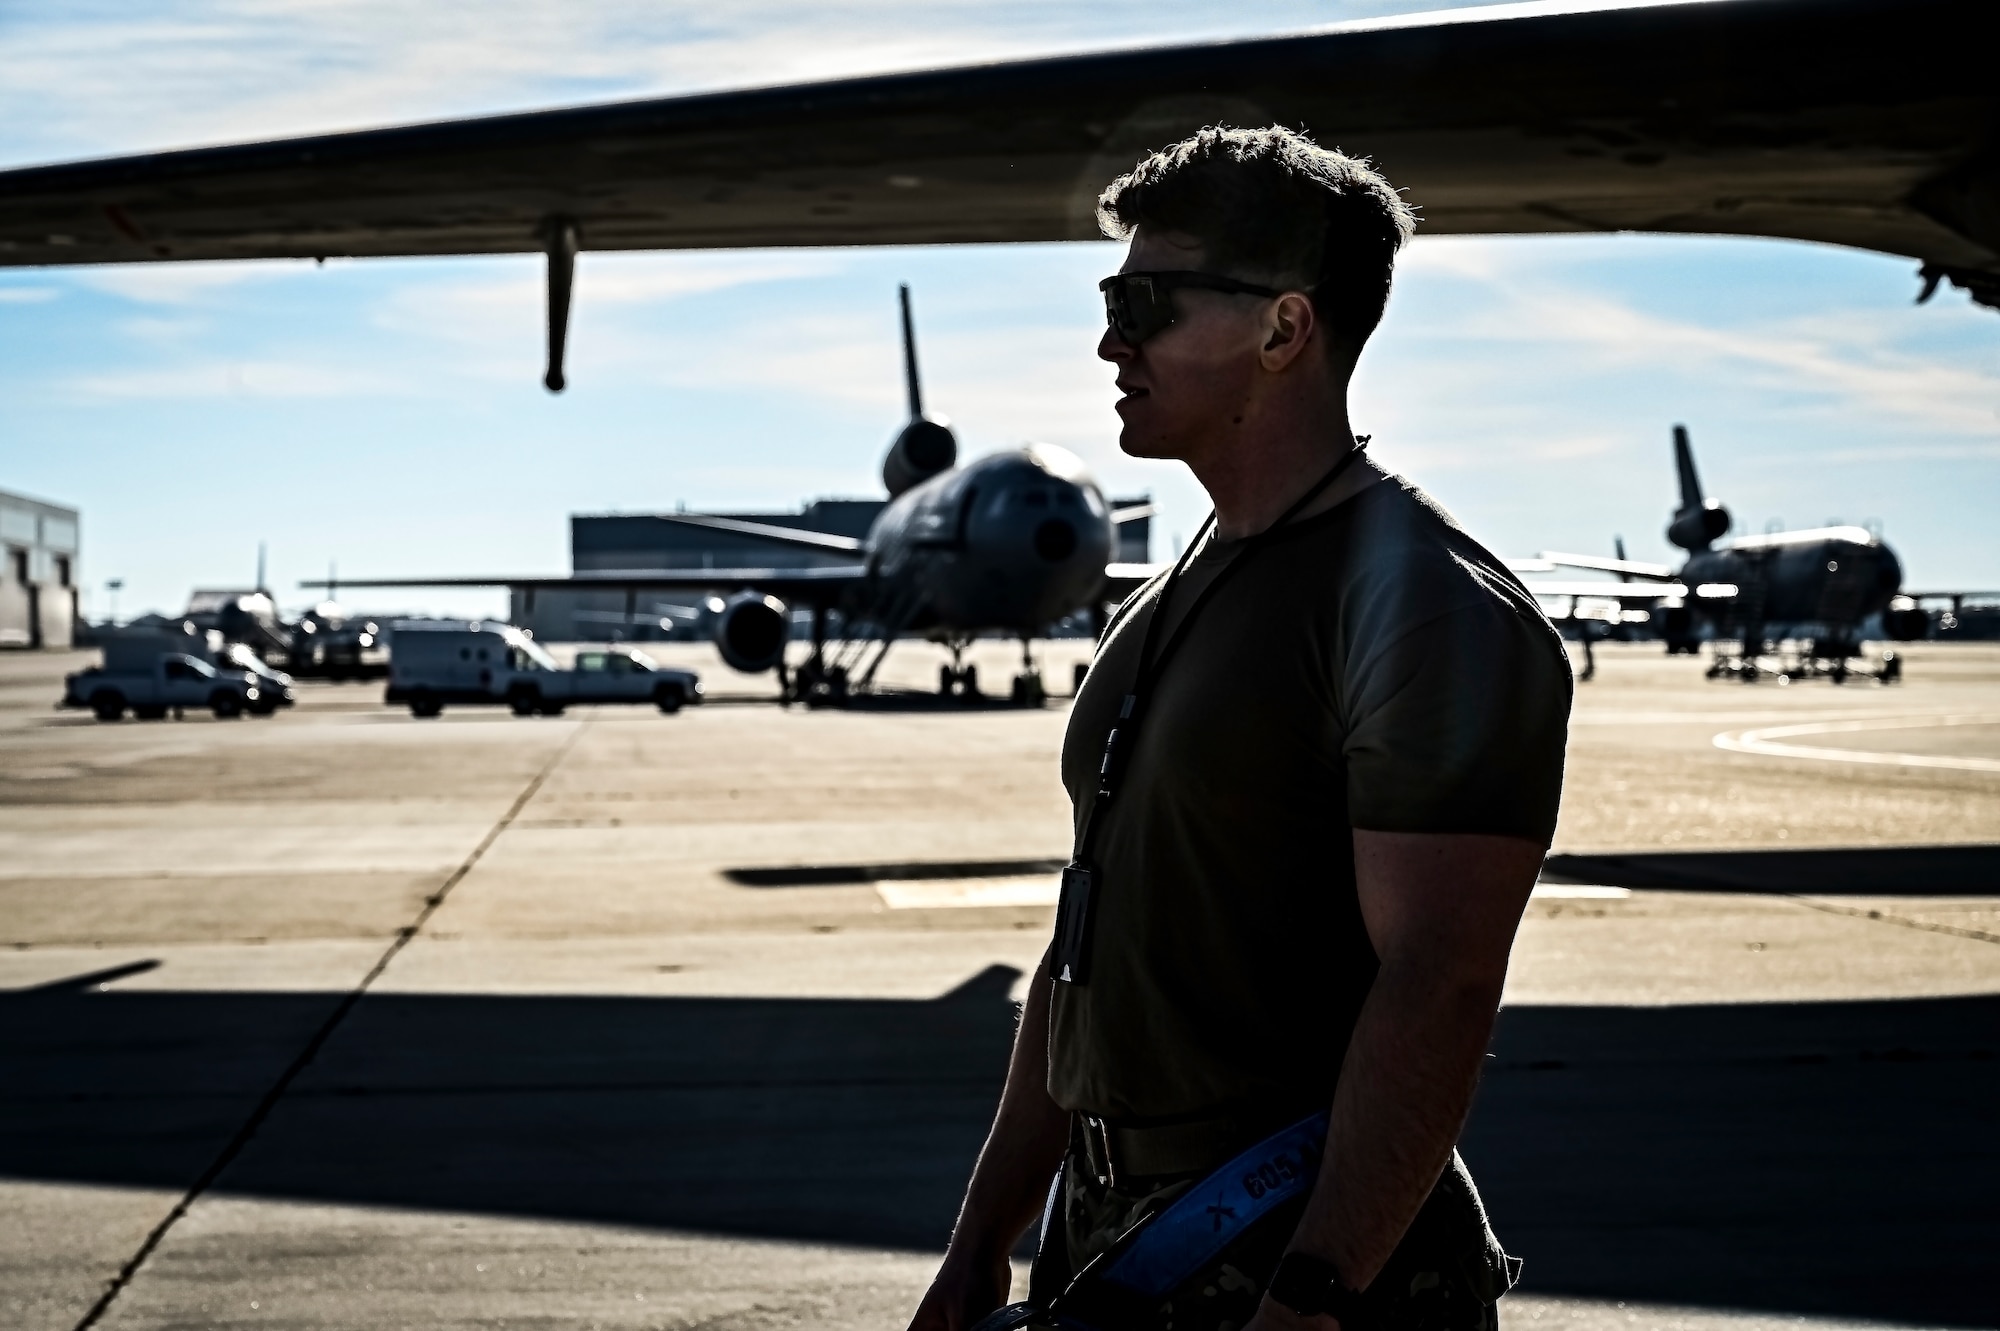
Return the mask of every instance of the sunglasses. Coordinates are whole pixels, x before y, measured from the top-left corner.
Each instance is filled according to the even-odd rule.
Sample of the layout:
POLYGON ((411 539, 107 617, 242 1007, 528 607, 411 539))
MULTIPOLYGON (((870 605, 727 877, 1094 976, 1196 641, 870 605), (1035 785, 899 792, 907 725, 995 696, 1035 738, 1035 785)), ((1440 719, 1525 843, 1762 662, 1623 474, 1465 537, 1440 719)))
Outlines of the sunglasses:
POLYGON ((1218 275, 1195 271, 1124 272, 1104 279, 1098 286, 1105 296, 1107 323, 1127 345, 1138 346, 1177 321, 1171 295, 1175 289, 1192 288, 1271 298, 1284 294, 1279 290, 1218 275))

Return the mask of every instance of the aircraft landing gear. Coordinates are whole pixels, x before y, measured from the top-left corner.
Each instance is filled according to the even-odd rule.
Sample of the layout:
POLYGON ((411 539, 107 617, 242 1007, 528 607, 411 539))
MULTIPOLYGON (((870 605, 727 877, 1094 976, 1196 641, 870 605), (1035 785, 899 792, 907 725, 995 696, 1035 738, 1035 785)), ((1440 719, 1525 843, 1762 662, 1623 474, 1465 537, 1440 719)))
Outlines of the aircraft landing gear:
POLYGON ((812 658, 800 666, 793 675, 791 683, 792 697, 810 707, 845 705, 850 696, 849 676, 845 668, 838 665, 827 667, 817 658, 812 658))
POLYGON ((967 699, 978 699, 981 695, 976 665, 968 664, 961 667, 955 665, 941 666, 939 673, 939 693, 941 697, 955 697, 967 699))
POLYGON ((826 662, 827 608, 818 604, 813 609, 811 651, 807 659, 788 675, 781 661, 779 665, 780 688, 785 703, 802 702, 808 707, 843 706, 849 701, 852 691, 847 667, 838 664, 830 665, 826 662))
POLYGON ((1040 707, 1047 702, 1048 694, 1041 672, 1031 656, 1031 640, 1024 636, 1022 640, 1023 656, 1021 671, 1013 681, 1010 697, 1014 705, 1040 707))
POLYGON ((976 665, 963 663, 963 652, 968 643, 964 640, 950 640, 945 643, 952 655, 951 664, 939 668, 939 697, 975 700, 981 697, 976 665))

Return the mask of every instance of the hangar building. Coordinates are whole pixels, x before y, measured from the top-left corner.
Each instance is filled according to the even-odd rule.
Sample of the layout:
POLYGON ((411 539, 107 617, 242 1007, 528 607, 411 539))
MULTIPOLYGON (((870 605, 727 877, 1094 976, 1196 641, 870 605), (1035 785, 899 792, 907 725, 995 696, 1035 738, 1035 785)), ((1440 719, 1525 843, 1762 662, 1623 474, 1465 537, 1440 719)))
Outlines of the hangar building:
POLYGON ((79 538, 78 511, 0 490, 0 612, 0 647, 68 649, 72 644, 76 617, 79 538))

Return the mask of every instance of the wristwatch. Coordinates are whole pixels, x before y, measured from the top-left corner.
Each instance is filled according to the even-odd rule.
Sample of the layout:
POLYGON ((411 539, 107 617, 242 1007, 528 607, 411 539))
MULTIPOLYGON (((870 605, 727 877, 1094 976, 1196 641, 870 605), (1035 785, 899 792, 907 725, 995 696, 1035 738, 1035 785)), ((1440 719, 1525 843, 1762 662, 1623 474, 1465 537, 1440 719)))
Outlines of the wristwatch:
POLYGON ((1366 1331, 1362 1295, 1346 1286, 1333 1263, 1301 1251, 1290 1251, 1283 1256, 1267 1288, 1270 1298, 1301 1316, 1331 1315, 1338 1319, 1343 1331, 1366 1331))

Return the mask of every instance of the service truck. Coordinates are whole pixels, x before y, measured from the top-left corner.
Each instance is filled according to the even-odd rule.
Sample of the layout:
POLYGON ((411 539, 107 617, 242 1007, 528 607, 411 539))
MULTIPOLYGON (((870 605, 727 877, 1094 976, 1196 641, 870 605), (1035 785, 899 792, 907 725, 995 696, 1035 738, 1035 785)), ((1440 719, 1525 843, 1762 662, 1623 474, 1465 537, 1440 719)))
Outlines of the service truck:
POLYGON ((518 716, 558 715, 571 704, 650 703, 669 714, 702 699, 699 676, 690 671, 661 666, 641 652, 621 645, 584 648, 577 653, 575 667, 565 668, 526 632, 510 625, 482 621, 442 624, 430 620, 396 623, 386 701, 405 703, 416 717, 436 717, 447 704, 505 704, 518 716))
POLYGON ((218 719, 248 714, 265 717, 293 700, 289 678, 258 663, 252 669, 233 659, 219 634, 185 628, 183 632, 147 631, 113 634, 103 641, 103 664, 68 676, 60 706, 90 709, 100 721, 119 721, 129 709, 140 720, 155 720, 191 709, 209 709, 218 719))

